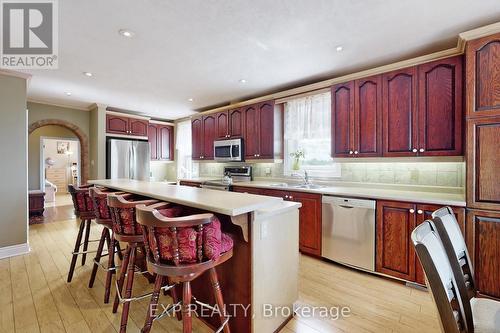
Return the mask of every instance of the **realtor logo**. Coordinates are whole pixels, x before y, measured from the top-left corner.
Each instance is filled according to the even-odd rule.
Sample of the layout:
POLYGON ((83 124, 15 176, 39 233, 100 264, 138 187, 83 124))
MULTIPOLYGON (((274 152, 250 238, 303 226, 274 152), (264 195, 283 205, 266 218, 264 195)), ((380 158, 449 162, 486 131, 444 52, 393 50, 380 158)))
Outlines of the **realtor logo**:
POLYGON ((1 57, 0 67, 10 69, 57 69, 58 65, 58 33, 57 0, 0 0, 1 34, 2 38, 0 55, 1 57))

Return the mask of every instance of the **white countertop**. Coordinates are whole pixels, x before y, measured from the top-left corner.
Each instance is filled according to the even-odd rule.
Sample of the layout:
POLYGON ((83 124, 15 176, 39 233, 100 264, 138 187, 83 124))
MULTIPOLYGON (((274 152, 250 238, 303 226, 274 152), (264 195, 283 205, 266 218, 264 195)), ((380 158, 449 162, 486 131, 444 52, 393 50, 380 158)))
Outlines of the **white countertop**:
MULTIPOLYGON (((234 186, 252 187, 288 191, 315 193, 327 195, 344 196, 372 199, 390 200, 453 206, 464 207, 466 206, 465 194, 458 191, 448 191, 444 188, 440 187, 426 186, 398 185, 365 184, 361 183, 357 184, 350 183, 346 184, 341 184, 337 183, 327 184, 323 183, 323 187, 316 189, 310 189, 276 186, 276 184, 286 182, 292 183, 293 181, 281 179, 273 180, 259 180, 248 182, 239 182, 234 184, 234 186)), ((186 181, 199 182, 206 180, 205 178, 194 178, 190 179, 181 179, 186 181)))
POLYGON ((274 206, 278 203, 284 201, 280 198, 223 191, 183 186, 171 185, 161 182, 142 181, 125 179, 116 179, 108 180, 91 180, 89 183, 111 188, 152 198, 218 213, 231 216, 235 216, 274 206))

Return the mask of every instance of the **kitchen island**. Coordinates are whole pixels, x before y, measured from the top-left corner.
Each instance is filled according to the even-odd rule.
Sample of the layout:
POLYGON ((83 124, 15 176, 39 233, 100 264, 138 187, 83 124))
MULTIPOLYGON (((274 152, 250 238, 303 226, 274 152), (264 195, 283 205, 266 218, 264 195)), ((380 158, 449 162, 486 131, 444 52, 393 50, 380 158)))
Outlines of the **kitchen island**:
MULTIPOLYGON (((234 240, 233 258, 217 268, 225 303, 231 316, 230 325, 232 331, 242 333, 270 333, 278 331, 290 317, 291 311, 269 311, 273 306, 291 310, 298 297, 298 271, 299 257, 298 240, 300 203, 284 201, 280 198, 189 187, 176 185, 168 185, 162 182, 153 182, 122 179, 114 180, 94 180, 89 183, 202 210, 216 214, 221 221, 223 230, 231 235, 234 240), (265 315, 272 312, 271 316, 265 315)), ((211 304, 215 303, 210 290, 208 276, 205 274, 192 283, 193 294, 198 300, 211 304)), ((214 328, 219 326, 218 316, 200 318, 214 328)))

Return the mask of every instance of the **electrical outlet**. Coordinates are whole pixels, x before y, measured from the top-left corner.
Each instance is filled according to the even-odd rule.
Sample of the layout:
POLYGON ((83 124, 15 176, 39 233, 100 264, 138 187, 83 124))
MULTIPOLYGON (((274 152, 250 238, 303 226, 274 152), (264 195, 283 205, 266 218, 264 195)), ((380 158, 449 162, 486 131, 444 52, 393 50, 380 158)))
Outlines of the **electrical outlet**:
POLYGON ((271 175, 271 168, 270 167, 266 167, 265 169, 265 173, 267 176, 271 175))

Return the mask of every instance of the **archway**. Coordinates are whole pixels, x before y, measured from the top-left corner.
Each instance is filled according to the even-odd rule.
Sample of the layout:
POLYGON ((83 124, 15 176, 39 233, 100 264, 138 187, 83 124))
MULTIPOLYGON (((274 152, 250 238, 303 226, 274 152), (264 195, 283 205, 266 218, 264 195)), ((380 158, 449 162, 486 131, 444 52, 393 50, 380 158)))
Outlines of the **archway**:
POLYGON ((81 172, 81 184, 86 184, 88 180, 89 173, 89 143, 87 135, 81 130, 78 126, 64 120, 56 119, 43 119, 35 122, 29 125, 28 134, 30 134, 38 128, 49 125, 54 125, 61 126, 70 130, 75 134, 80 141, 80 150, 81 172))

